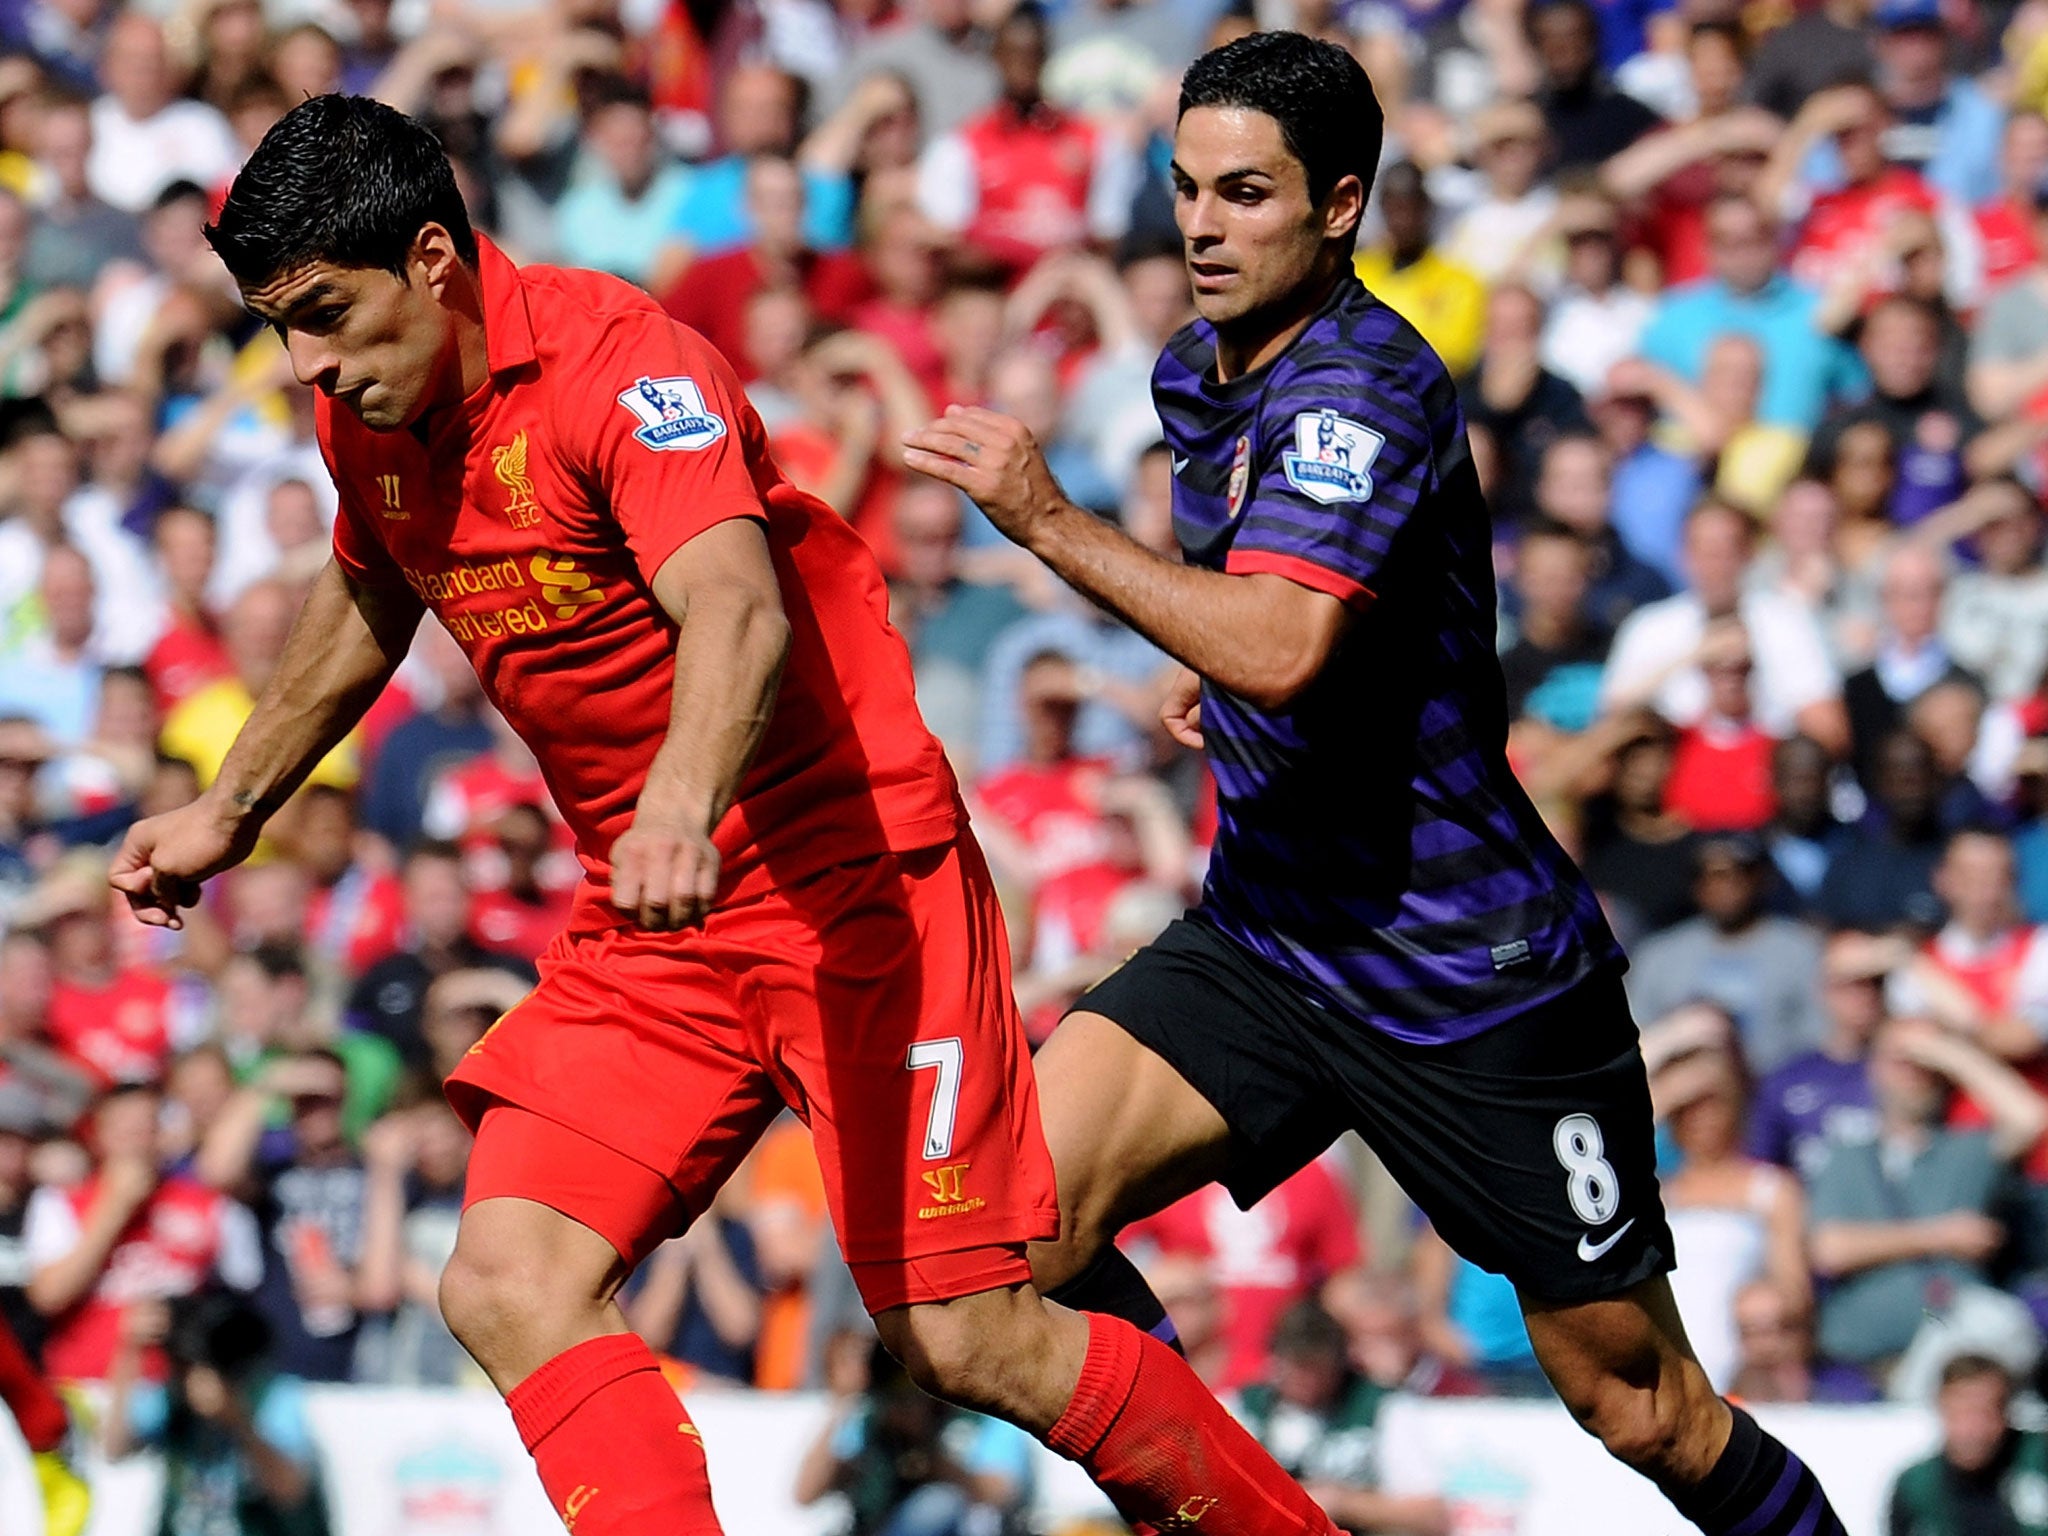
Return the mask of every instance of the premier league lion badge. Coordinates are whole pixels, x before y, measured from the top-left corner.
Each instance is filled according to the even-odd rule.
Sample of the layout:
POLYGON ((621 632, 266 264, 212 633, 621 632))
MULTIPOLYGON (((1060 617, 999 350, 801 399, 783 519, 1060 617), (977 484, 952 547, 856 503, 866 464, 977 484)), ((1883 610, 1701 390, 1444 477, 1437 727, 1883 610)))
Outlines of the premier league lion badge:
POLYGON ((1374 487, 1369 469, 1386 443, 1383 435, 1338 413, 1332 408, 1298 414, 1294 424, 1295 448, 1284 456, 1284 470, 1289 483, 1312 500, 1323 504, 1370 499, 1374 487))
POLYGON ((656 380, 643 376, 630 388, 618 394, 617 401, 643 423, 633 434, 646 448, 658 451, 698 451, 725 436, 726 426, 722 419, 708 410, 698 387, 690 377, 673 377, 656 380))

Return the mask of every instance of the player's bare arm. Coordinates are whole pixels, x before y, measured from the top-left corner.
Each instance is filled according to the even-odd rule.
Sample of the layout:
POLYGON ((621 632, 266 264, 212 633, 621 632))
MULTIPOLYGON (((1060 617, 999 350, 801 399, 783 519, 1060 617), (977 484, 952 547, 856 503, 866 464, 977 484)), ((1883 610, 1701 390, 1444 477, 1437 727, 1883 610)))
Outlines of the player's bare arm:
POLYGON ((1120 617, 1194 672, 1263 709, 1283 710, 1316 678, 1348 627, 1355 612, 1339 599, 1270 573, 1230 574, 1169 562, 1063 496, 1029 430, 1014 419, 986 409, 951 407, 945 416, 906 438, 906 465, 965 491, 1006 535, 1050 565, 1069 584, 1120 617))
POLYGON ((201 882, 247 858, 268 818, 287 800, 317 763, 356 725, 406 656, 424 607, 409 591, 362 585, 331 559, 309 591, 273 677, 230 749, 213 784, 188 806, 137 823, 129 830, 110 875, 143 922, 155 926, 182 928, 181 909, 197 904, 201 882))
POLYGON ((700 921, 714 901, 721 865, 711 834, 729 808, 770 720, 791 636, 763 526, 753 519, 736 518, 715 525, 682 546, 657 572, 652 587, 657 601, 679 628, 670 728, 651 766, 633 823, 612 847, 612 901, 651 930, 672 931, 700 921))

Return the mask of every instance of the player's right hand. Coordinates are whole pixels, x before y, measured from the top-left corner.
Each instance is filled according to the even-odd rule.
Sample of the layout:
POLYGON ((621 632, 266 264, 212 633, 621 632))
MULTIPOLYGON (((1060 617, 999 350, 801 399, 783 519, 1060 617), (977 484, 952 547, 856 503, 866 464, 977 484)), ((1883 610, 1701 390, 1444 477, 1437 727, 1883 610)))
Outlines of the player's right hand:
POLYGON ((1205 740, 1201 728, 1201 677, 1191 669, 1182 668, 1170 685, 1160 713, 1162 723, 1168 734, 1178 743, 1196 751, 1202 750, 1205 740))
POLYGON ((701 922, 714 904, 722 859, 707 834, 641 815, 611 846, 611 901, 618 910, 636 916, 642 927, 655 932, 675 932, 701 922))
POLYGON ((248 818, 224 812, 211 797, 204 795, 184 807, 138 822, 130 828, 111 868, 110 883, 124 894, 135 913, 146 925, 182 929, 181 909, 197 905, 202 881, 243 861, 253 849, 260 829, 248 818))

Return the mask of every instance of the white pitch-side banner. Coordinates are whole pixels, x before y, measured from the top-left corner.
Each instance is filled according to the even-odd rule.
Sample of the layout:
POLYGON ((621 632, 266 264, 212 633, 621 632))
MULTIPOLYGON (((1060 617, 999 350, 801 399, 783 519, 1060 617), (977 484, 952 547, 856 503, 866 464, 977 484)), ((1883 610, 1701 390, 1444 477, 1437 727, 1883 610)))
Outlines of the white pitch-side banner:
MULTIPOLYGON (((312 1395, 313 1424, 338 1536, 562 1536, 501 1402, 490 1393, 334 1388, 312 1395)), ((1555 1405, 1468 1400, 1403 1400, 1390 1404, 1382 1421, 1381 1464, 1389 1491, 1442 1493, 1452 1502, 1454 1536, 1676 1536, 1693 1531, 1644 1482, 1613 1463, 1555 1405)), ((790 1497, 798 1464, 826 1421, 829 1406, 817 1395, 703 1394, 691 1397, 690 1409, 703 1434, 724 1528, 751 1536, 825 1536, 840 1524, 833 1504, 801 1509, 790 1497)), ((1881 1536, 1885 1495, 1895 1472, 1934 1447, 1934 1420, 1924 1411, 1884 1407, 1865 1409, 1763 1409, 1758 1418, 1799 1452, 1824 1480, 1852 1536, 1881 1536)), ((155 1536, 160 1477, 150 1457, 138 1456, 112 1467, 94 1466, 97 1505, 87 1536, 155 1536)), ((25 1454, 8 1416, 0 1412, 0 1536, 40 1532, 39 1509, 25 1454)), ((1105 1511, 1079 1470, 1047 1454, 1039 1469, 1039 1505, 1050 1522, 1105 1511)))

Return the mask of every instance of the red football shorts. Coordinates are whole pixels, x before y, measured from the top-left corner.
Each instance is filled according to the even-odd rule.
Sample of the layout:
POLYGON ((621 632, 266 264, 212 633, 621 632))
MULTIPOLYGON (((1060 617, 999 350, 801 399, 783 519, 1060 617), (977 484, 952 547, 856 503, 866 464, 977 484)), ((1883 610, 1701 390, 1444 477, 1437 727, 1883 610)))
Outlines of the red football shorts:
POLYGON ((698 930, 662 935, 631 927, 564 932, 539 960, 540 984, 489 1031, 446 1084, 450 1102, 478 1135, 465 1201, 512 1195, 546 1204, 603 1235, 631 1265, 695 1220, 785 1104, 810 1125, 838 1238, 869 1310, 953 1298, 1029 1279, 1023 1244, 1058 1234, 1053 1165, 1043 1140, 1025 1037, 1012 997, 1006 937, 992 881, 977 845, 965 836, 954 844, 839 866, 764 897, 715 910, 698 930))

